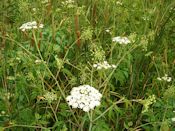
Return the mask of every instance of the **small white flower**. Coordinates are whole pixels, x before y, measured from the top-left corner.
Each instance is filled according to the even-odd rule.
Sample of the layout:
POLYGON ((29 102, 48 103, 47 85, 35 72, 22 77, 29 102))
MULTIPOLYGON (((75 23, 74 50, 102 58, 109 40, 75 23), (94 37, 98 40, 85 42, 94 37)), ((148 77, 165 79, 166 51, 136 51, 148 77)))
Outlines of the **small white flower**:
POLYGON ((3 116, 6 112, 5 111, 1 111, 1 113, 3 116))
POLYGON ((39 59, 37 59, 36 61, 35 59, 35 64, 40 64, 43 63, 41 62, 46 63, 46 61, 43 61, 39 59))
POLYGON ((102 62, 106 65, 109 63, 106 61, 102 62))
POLYGON ((33 22, 28 22, 29 25, 36 26, 37 24, 37 22, 35 21, 31 21, 33 22))
POLYGON ((92 110, 96 105, 97 104, 93 101, 91 101, 89 105, 89 106, 92 110))
POLYGON ((109 62, 105 61, 104 62, 95 64, 93 64, 93 67, 97 69, 98 70, 105 69, 116 68, 116 65, 111 65, 107 63, 109 62))
POLYGON ((37 26, 33 26, 33 29, 37 29, 37 26))
POLYGON ((166 74, 162 77, 157 77, 157 80, 162 81, 162 80, 167 82, 171 82, 172 80, 172 78, 170 76, 169 78, 167 74, 166 74))
POLYGON ((29 22, 22 24, 22 25, 19 29, 23 31, 32 29, 43 28, 44 25, 42 24, 39 25, 39 27, 36 21, 31 21, 33 22, 29 22))
POLYGON ((72 108, 77 108, 78 106, 78 102, 77 104, 76 102, 72 104, 72 108))
POLYGON ((93 66, 95 69, 98 65, 97 64, 93 64, 93 66))
POLYGON ((161 81, 162 79, 163 78, 157 77, 157 80, 161 81))
POLYGON ((49 101, 47 102, 50 103, 55 100, 57 100, 57 95, 55 93, 51 92, 46 92, 44 95, 45 100, 49 101))
POLYGON ((40 23, 39 28, 43 28, 44 26, 45 25, 41 24, 40 23))
POLYGON ((112 65, 113 69, 114 68, 118 67, 116 65, 112 65))
POLYGON ((85 105, 86 104, 80 103, 79 106, 80 109, 84 109, 83 108, 85 105))
POLYGON ((118 1, 117 0, 116 4, 122 6, 124 4, 122 2, 118 1))
POLYGON ((117 43, 126 45, 132 42, 126 37, 122 37, 118 36, 117 37, 113 37, 112 40, 112 41, 117 43))
POLYGON ((72 97, 73 96, 68 96, 67 98, 66 96, 66 101, 71 101, 72 97))
POLYGON ((98 71, 99 70, 103 68, 100 66, 97 67, 98 71))
POLYGON ((94 104, 97 106, 101 105, 100 104, 100 102, 98 101, 94 101, 94 104))
POLYGON ((102 96, 99 91, 95 89, 95 88, 88 85, 82 85, 78 87, 74 87, 71 92, 71 95, 67 96, 66 99, 66 100, 71 107, 72 105, 72 108, 76 108, 83 109, 83 111, 88 112, 90 110, 95 108, 95 107, 100 105, 100 101, 102 96))
POLYGON ((89 112, 90 108, 89 106, 85 106, 83 109, 83 111, 88 112, 89 112))
POLYGON ((35 13, 36 9, 36 8, 32 8, 32 9, 35 13))
POLYGON ((108 29, 104 30, 109 33, 110 33, 110 30, 108 29))
POLYGON ((170 77, 168 77, 167 80, 167 82, 171 82, 172 78, 170 77))

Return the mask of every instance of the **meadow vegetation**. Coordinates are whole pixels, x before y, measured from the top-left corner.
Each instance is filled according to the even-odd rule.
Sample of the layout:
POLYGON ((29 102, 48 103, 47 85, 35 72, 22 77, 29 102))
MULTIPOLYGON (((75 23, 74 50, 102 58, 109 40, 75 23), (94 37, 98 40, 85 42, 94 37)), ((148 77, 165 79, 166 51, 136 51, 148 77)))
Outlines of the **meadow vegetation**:
POLYGON ((52 131, 120 131, 124 130, 133 131, 140 131, 144 130, 149 131, 171 131, 175 130, 175 34, 175 0, 37 0, 2 0, 0 6, 0 130, 11 131, 52 131))

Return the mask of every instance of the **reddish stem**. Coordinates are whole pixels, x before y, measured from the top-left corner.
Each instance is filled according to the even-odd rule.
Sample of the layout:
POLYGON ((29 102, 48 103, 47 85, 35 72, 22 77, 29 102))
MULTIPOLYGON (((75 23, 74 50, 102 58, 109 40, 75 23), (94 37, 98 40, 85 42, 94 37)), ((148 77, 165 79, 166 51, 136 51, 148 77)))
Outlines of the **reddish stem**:
POLYGON ((77 46, 80 47, 81 43, 80 38, 81 34, 80 36, 79 25, 79 17, 77 13, 75 16, 75 30, 77 37, 77 46))

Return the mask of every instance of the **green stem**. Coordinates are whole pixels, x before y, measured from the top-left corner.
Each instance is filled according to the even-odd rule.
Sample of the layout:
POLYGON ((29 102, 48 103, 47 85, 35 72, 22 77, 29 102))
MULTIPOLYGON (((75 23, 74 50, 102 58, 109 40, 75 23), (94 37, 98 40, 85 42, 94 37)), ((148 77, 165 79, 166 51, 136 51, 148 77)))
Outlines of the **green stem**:
POLYGON ((90 123, 89 127, 89 131, 93 130, 92 129, 93 122, 92 121, 92 111, 89 112, 91 113, 88 112, 89 119, 90 123))
MULTIPOLYGON (((45 62, 44 64, 45 66, 48 71, 52 77, 55 81, 58 88, 65 101, 66 101, 66 97, 58 82, 56 78, 50 70, 47 64, 45 62)), ((34 32, 32 33, 35 35, 33 35, 35 43, 36 48, 41 60, 44 61, 44 60, 39 49, 37 44, 37 40, 34 32)), ((70 106, 69 105, 69 109, 70 109, 73 116, 77 124, 79 125, 79 123, 74 114, 70 106)))
POLYGON ((51 104, 49 103, 51 109, 54 115, 56 121, 58 122, 58 119, 56 114, 51 104))
POLYGON ((106 114, 113 106, 117 104, 125 102, 123 100, 125 99, 123 98, 118 101, 114 103, 107 109, 100 115, 96 118, 93 120, 91 121, 93 122, 97 121, 97 120, 106 114))

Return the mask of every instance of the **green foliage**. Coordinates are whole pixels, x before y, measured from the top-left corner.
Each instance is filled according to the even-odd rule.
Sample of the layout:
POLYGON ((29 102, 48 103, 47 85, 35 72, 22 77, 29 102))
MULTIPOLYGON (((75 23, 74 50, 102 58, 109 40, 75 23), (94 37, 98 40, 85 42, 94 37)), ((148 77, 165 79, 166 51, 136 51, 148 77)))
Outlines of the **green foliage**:
POLYGON ((175 90, 174 80, 175 68, 175 54, 174 50, 175 34, 175 2, 171 0, 133 0, 96 0, 92 1, 84 0, 43 0, 39 1, 29 0, 3 0, 0 5, 0 108, 0 130, 32 130, 53 130, 64 131, 75 130, 104 131, 129 130, 133 131, 138 130, 158 130, 165 131, 175 129, 174 120, 175 90), (81 110, 70 107, 65 99, 69 95, 72 88, 84 84, 93 85, 102 95, 101 105, 88 113, 81 110), (35 21, 39 24, 44 24, 43 28, 20 30, 20 25, 30 21, 35 21), (111 39, 117 36, 129 38, 130 44, 120 44, 111 39), (98 69, 93 65, 105 61, 109 62, 108 66, 113 65, 114 68, 103 67, 98 69), (169 81, 158 79, 166 74, 172 79, 169 81))

